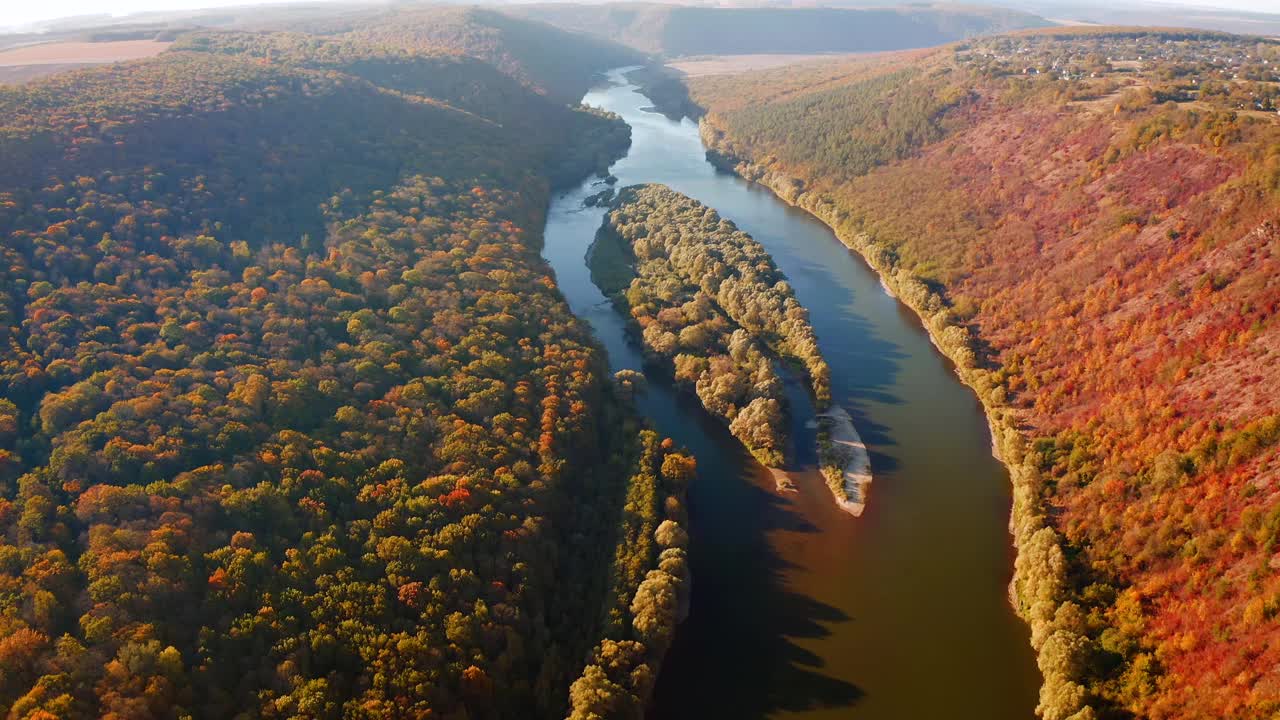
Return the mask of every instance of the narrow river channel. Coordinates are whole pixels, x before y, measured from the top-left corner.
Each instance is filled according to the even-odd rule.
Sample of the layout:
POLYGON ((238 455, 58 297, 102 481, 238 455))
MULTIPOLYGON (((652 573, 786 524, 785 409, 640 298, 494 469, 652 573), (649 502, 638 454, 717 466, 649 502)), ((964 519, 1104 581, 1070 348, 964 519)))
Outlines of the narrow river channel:
MULTIPOLYGON (((799 386, 791 388, 797 444, 797 493, 778 493, 768 473, 693 401, 677 394, 656 377, 639 406, 660 431, 691 449, 698 457, 698 479, 690 489, 693 589, 691 616, 679 629, 658 681, 651 717, 707 720, 788 717, 903 720, 1032 718, 1039 678, 1025 627, 1014 615, 1005 596, 1012 569, 1009 476, 990 453, 990 437, 978 402, 928 340, 915 315, 883 292, 874 273, 815 219, 775 198, 768 190, 716 170, 706 161, 695 123, 671 121, 649 109, 647 100, 615 70, 608 84, 589 92, 583 102, 620 114, 632 127, 633 146, 611 169, 623 185, 659 181, 712 207, 761 241, 790 280, 811 318, 832 371, 833 399, 848 409, 871 452, 874 481, 866 514, 856 519, 837 509, 814 466, 812 412, 799 386)), ((604 211, 583 206, 583 198, 605 187, 594 178, 552 200, 543 250, 574 312, 591 324, 615 368, 641 369, 640 353, 624 335, 624 323, 591 281, 584 258, 604 211)))

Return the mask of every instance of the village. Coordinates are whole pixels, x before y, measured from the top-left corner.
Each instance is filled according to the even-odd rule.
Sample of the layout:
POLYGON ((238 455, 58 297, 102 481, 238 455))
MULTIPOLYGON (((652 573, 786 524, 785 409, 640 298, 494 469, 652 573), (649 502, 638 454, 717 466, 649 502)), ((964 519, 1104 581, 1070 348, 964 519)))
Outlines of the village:
POLYGON ((1280 41, 1195 31, 1130 31, 1074 30, 1060 34, 1016 35, 971 40, 957 48, 956 59, 992 76, 1030 76, 1062 81, 1084 81, 1099 96, 1122 87, 1148 86, 1160 101, 1199 102, 1217 109, 1280 115, 1280 41))

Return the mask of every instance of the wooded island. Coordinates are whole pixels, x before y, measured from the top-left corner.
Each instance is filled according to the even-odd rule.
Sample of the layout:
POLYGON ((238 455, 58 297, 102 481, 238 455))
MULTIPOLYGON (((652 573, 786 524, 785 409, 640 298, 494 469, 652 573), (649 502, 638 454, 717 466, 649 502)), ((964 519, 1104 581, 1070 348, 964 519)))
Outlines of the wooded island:
MULTIPOLYGON (((830 369, 822 356, 808 314, 763 246, 712 209, 661 184, 627 186, 619 192, 591 249, 589 259, 594 281, 630 318, 648 356, 670 367, 679 386, 692 391, 708 411, 728 424, 730 430, 764 466, 776 469, 786 462, 788 409, 780 375, 788 364, 804 373, 819 412, 831 408, 830 369)), ((846 501, 844 467, 854 461, 841 444, 830 443, 825 427, 820 442, 823 467, 838 501, 846 501)))

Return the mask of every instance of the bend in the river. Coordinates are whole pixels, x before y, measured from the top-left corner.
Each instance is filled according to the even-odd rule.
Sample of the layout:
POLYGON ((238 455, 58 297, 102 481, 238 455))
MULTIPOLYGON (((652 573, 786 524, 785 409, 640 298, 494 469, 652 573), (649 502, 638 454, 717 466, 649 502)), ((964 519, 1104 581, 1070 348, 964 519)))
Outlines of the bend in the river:
MULTIPOLYGON (((661 671, 652 714, 658 718, 850 717, 895 720, 938 717, 1023 720, 1032 717, 1039 679, 1026 628, 1010 609, 1005 590, 1012 572, 1012 550, 1007 528, 1010 500, 1007 471, 991 456, 989 431, 977 401, 931 344, 914 314, 882 291, 875 274, 819 221, 774 197, 768 190, 716 170, 706 161, 696 125, 646 110, 650 102, 615 70, 608 84, 590 92, 583 102, 618 113, 633 127, 633 146, 611 169, 623 185, 659 181, 714 208, 766 246, 806 307, 832 371, 833 402, 848 409, 871 452, 875 482, 869 507, 860 519, 838 510, 814 465, 811 405, 800 383, 789 384, 799 468, 793 475, 799 492, 779 494, 770 475, 698 404, 655 377, 638 405, 659 429, 697 454, 699 474, 690 491, 693 604, 661 671)), ((583 199, 601 188, 596 178, 555 198, 548 214, 544 251, 574 312, 591 324, 615 368, 642 369, 638 350, 625 336, 625 323, 590 280, 584 256, 605 211, 583 207, 583 199)))

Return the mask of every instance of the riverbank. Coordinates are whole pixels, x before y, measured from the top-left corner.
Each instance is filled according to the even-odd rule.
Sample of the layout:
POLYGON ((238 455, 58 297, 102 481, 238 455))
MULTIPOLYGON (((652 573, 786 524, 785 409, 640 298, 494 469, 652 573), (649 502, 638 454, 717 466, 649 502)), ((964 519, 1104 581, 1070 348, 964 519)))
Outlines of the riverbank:
POLYGON ((865 510, 868 490, 873 478, 871 473, 869 453, 849 414, 843 407, 835 406, 817 416, 821 430, 819 436, 819 456, 822 466, 822 473, 830 488, 837 506, 856 517, 860 517, 865 510))
POLYGON ((1015 611, 1032 629, 1031 641, 1043 678, 1039 711, 1050 717, 1085 717, 1061 712, 1061 705, 1083 713, 1093 710, 1078 700, 1082 668, 1068 667, 1048 656, 1049 636, 1060 636, 1058 642, 1071 642, 1075 632, 1059 620, 1059 609, 1070 605, 1061 536, 1049 524, 1043 497, 1043 481, 1038 468, 1026 456, 1026 443, 1016 424, 1016 420, 993 387, 987 371, 978 366, 974 340, 967 328, 954 322, 944 299, 918 278, 897 268, 893 253, 876 243, 870 234, 845 224, 847 216, 832 198, 819 191, 808 188, 806 182, 754 163, 736 153, 726 132, 715 126, 711 117, 705 114, 698 123, 708 162, 720 169, 767 188, 784 203, 805 211, 823 223, 843 244, 863 258, 891 294, 909 308, 919 319, 934 346, 954 364, 957 377, 976 394, 993 436, 993 457, 1008 468, 1013 494, 1009 525, 1016 554, 1014 574, 1009 587, 1009 600, 1015 611))

